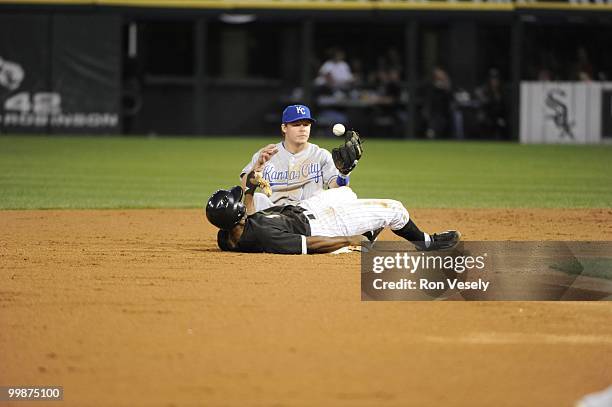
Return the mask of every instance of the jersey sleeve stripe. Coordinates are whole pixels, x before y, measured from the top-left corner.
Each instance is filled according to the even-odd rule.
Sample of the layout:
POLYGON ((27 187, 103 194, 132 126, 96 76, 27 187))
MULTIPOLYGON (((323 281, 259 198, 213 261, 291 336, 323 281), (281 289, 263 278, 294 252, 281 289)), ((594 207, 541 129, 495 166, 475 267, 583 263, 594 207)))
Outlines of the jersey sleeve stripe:
POLYGON ((327 182, 328 187, 330 185, 331 185, 332 182, 338 178, 338 175, 333 175, 327 182))

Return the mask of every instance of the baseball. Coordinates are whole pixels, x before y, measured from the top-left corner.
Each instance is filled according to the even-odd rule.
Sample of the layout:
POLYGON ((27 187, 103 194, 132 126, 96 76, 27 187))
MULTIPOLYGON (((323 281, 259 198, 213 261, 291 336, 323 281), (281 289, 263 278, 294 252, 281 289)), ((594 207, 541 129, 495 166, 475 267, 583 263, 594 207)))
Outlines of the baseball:
POLYGON ((342 124, 338 123, 334 125, 332 130, 334 135, 337 136, 342 136, 345 132, 345 126, 342 124))

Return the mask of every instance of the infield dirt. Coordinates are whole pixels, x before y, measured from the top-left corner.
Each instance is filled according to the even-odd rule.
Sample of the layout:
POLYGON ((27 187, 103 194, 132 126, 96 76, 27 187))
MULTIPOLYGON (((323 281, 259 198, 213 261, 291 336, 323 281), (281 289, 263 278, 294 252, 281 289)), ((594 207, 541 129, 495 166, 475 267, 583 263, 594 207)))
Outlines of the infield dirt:
MULTIPOLYGON (((215 245, 215 232, 199 210, 49 210, 41 211, 0 211, 0 385, 63 385, 65 406, 184 406, 188 405, 363 406, 570 406, 583 395, 601 389, 612 383, 612 307, 609 302, 360 302, 359 254, 302 256, 220 253, 215 245)), ((468 240, 612 240, 612 210, 608 209, 469 209, 435 210, 421 209, 410 212, 418 224, 428 232, 457 227, 468 240)), ((396 236, 386 231, 381 239, 395 240, 396 236)))

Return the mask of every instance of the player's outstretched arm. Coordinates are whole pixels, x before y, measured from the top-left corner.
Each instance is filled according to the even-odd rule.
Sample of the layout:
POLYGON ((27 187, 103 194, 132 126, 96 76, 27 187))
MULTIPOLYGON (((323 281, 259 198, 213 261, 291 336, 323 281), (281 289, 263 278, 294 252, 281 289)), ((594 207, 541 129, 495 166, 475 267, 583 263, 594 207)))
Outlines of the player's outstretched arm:
POLYGON ((329 184, 330 188, 340 187, 349 185, 349 176, 351 172, 356 166, 359 160, 361 159, 363 151, 360 136, 356 131, 350 130, 344 133, 345 140, 344 144, 332 150, 331 154, 334 165, 338 171, 338 175, 333 182, 329 184))
POLYGON ((355 245, 360 245, 364 238, 362 235, 355 235, 357 236, 342 237, 306 236, 307 249, 308 253, 329 253, 346 246, 355 245))
POLYGON ((255 172, 251 171, 250 173, 243 176, 243 188, 245 192, 244 195, 244 204, 246 208, 246 212, 247 216, 249 216, 256 212, 254 201, 254 194, 257 187, 257 183, 255 179, 255 172))
POLYGON ((363 150, 360 135, 355 131, 349 130, 344 133, 345 140, 341 146, 333 149, 331 153, 335 167, 336 167, 341 175, 348 176, 355 167, 362 156, 363 150))

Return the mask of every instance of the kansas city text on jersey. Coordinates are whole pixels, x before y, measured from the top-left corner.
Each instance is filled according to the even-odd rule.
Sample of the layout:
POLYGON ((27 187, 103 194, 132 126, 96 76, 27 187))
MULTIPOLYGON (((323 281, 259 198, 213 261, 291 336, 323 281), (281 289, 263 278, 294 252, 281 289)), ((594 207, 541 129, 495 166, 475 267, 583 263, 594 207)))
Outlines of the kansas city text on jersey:
POLYGON ((303 164, 299 169, 291 170, 276 170, 274 165, 269 164, 264 167, 263 175, 264 179, 268 180, 271 185, 289 185, 312 180, 316 183, 322 180, 323 172, 319 163, 315 162, 309 162, 303 164))

